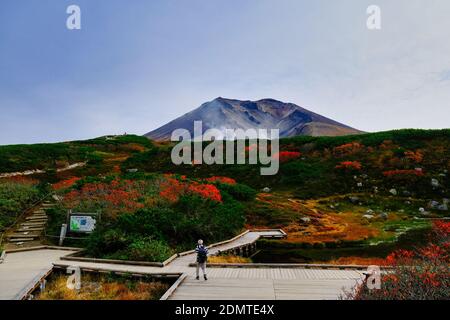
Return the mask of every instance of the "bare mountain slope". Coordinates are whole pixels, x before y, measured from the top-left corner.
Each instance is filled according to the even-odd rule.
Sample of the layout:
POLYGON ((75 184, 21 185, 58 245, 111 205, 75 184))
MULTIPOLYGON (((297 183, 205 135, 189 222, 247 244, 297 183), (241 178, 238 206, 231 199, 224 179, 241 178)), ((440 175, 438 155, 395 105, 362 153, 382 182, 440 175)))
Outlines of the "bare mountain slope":
POLYGON ((222 130, 229 129, 280 129, 280 137, 288 137, 300 135, 323 136, 336 136, 363 133, 360 131, 310 111, 291 103, 285 103, 271 99, 265 99, 257 101, 244 101, 222 98, 220 97, 212 101, 205 103, 198 108, 176 119, 157 129, 146 134, 145 136, 154 140, 169 140, 173 131, 177 129, 182 128, 189 130, 193 137, 193 127, 194 121, 203 121, 203 131, 213 128, 222 130))

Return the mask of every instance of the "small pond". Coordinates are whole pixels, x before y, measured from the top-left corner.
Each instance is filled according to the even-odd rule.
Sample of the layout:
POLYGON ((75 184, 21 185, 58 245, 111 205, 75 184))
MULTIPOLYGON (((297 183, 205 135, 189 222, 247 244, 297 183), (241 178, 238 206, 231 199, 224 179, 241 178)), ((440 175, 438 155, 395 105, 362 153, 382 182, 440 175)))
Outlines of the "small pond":
POLYGON ((338 259, 342 257, 380 258, 384 258, 392 252, 398 249, 410 249, 427 243, 429 233, 429 229, 414 229, 400 235, 396 242, 387 242, 374 245, 367 245, 349 246, 333 248, 303 248, 299 246, 289 245, 285 248, 281 247, 275 240, 269 242, 265 242, 264 245, 259 246, 260 250, 252 257, 252 261, 256 263, 302 263, 325 262, 338 259))

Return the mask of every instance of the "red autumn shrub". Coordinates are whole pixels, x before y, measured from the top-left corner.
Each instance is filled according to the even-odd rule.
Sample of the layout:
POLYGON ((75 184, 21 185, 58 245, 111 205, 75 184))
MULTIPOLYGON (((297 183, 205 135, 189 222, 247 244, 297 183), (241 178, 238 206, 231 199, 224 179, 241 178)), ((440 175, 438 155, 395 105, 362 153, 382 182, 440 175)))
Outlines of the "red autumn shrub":
POLYGON ((233 179, 228 177, 218 176, 212 176, 214 177, 204 179, 205 181, 213 183, 216 182, 224 184, 235 185, 236 183, 237 182, 233 179))
POLYGON ((276 153, 272 156, 276 159, 279 159, 280 163, 284 163, 298 158, 302 155, 301 154, 300 152, 292 151, 282 151, 278 153, 276 153))
POLYGON ((423 154, 419 151, 413 152, 415 151, 407 151, 404 153, 406 158, 413 161, 413 162, 418 163, 422 162, 423 158, 423 154))
POLYGON ((13 176, 15 177, 10 177, 2 179, 1 181, 9 182, 18 184, 32 186, 30 185, 35 185, 39 184, 39 181, 35 179, 29 177, 23 176, 13 176))
POLYGON ((356 161, 344 161, 340 163, 340 164, 335 167, 336 169, 355 170, 361 170, 362 168, 362 166, 360 162, 356 161))
POLYGON ((72 187, 75 183, 81 179, 82 178, 76 177, 71 177, 71 178, 64 180, 61 181, 52 185, 52 189, 56 191, 62 190, 65 189, 72 187))
POLYGON ((66 194, 63 201, 65 207, 72 209, 76 209, 84 211, 101 209, 106 214, 114 218, 119 213, 132 213, 139 209, 144 207, 144 203, 138 202, 143 195, 144 189, 142 185, 146 182, 142 181, 120 180, 116 179, 108 183, 104 182, 91 183, 87 183, 82 186, 80 190, 73 190, 66 194))
POLYGON ((348 143, 334 148, 333 150, 333 154, 337 156, 341 156, 354 154, 362 149, 362 147, 364 146, 357 142, 351 142, 353 143, 348 143))
POLYGON ((211 184, 201 184, 197 182, 182 182, 176 179, 172 178, 167 178, 161 183, 160 188, 161 188, 160 195, 162 198, 171 202, 175 202, 184 194, 195 194, 205 199, 208 199, 214 201, 221 202, 222 198, 220 192, 217 187, 211 184))
POLYGON ((218 190, 216 186, 209 184, 205 184, 191 183, 188 187, 188 192, 198 195, 203 198, 218 202, 221 202, 222 200, 221 194, 219 190, 218 190))
POLYGON ((345 294, 345 299, 366 300, 448 300, 450 296, 450 260, 449 256, 450 248, 450 223, 441 221, 434 223, 432 233, 431 242, 427 245, 414 251, 404 250, 395 251, 386 258, 386 264, 392 268, 385 271, 381 277, 381 288, 369 290, 366 282, 355 287, 353 291, 345 294))
POLYGON ((414 170, 396 170, 384 171, 383 174, 386 177, 405 176, 423 176, 423 171, 421 170, 416 169, 414 170))

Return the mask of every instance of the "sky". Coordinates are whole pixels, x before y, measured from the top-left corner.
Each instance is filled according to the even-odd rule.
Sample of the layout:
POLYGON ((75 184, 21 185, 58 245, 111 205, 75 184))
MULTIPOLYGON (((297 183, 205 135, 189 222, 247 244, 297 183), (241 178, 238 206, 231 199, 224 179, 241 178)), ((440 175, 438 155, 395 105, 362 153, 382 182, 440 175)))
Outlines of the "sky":
POLYGON ((104 135, 127 133, 144 134, 174 119, 219 96, 244 100, 271 98, 296 104, 358 129, 371 132, 403 128, 448 128, 450 116, 450 1, 446 0, 307 0, 132 0, 2 0, 0 6, 0 144, 51 142, 91 138, 104 135), (368 5, 378 5, 381 10, 381 30, 369 30, 366 25, 368 5), (81 8, 81 30, 67 30, 67 7, 74 4, 81 8))

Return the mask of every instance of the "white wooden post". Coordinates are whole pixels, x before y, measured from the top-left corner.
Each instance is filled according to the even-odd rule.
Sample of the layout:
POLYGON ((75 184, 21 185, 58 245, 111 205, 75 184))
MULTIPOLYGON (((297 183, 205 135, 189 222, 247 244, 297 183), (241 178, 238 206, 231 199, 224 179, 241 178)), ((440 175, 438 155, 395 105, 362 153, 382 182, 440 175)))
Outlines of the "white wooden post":
POLYGON ((62 246, 63 244, 64 239, 66 235, 67 225, 68 224, 62 224, 61 229, 59 241, 59 246, 62 246))

